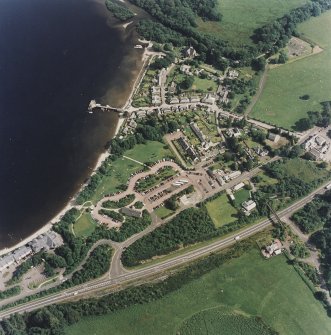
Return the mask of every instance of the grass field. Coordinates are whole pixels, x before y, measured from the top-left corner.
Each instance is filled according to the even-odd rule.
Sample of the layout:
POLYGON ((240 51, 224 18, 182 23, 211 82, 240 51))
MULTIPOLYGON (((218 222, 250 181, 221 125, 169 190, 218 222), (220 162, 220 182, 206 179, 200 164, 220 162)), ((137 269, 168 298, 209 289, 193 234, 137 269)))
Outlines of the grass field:
POLYGON ((251 43, 250 37, 253 33, 255 29, 260 27, 282 16, 290 10, 308 2, 307 0, 235 0, 219 0, 219 10, 223 16, 221 22, 214 22, 199 20, 198 22, 199 30, 205 32, 217 34, 221 38, 229 41, 235 45, 246 44, 251 43))
POLYGON ((327 170, 318 168, 311 162, 303 159, 297 158, 296 159, 292 159, 288 160, 283 164, 283 168, 285 172, 288 176, 292 176, 300 179, 308 183, 309 183, 321 177, 321 176, 325 176, 328 174, 327 170))
POLYGON ((289 129, 293 127, 298 119, 306 117, 308 111, 316 111, 321 110, 320 102, 328 100, 331 100, 330 90, 331 86, 331 11, 327 11, 320 16, 309 20, 299 25, 298 30, 307 38, 315 42, 325 50, 315 55, 290 63, 281 66, 270 70, 268 74, 267 82, 261 97, 254 107, 251 116, 258 119, 289 129), (311 98, 305 101, 298 98, 307 93, 311 98))
POLYGON ((261 179, 256 185, 257 188, 268 185, 273 185, 277 183, 278 181, 278 180, 267 175, 263 172, 260 172, 258 175, 261 179))
POLYGON ((115 161, 111 163, 111 168, 110 175, 104 177, 101 184, 97 188, 91 200, 94 204, 95 203, 104 197, 105 194, 109 194, 117 191, 119 186, 127 183, 129 179, 131 174, 138 171, 142 169, 142 165, 139 164, 124 158, 120 158, 115 161))
MULTIPOLYGON (((264 322, 283 335, 327 335, 331 333, 331 322, 321 305, 313 296, 311 292, 293 268, 286 263, 285 257, 281 256, 275 257, 268 260, 262 259, 257 250, 253 250, 238 259, 232 261, 209 273, 161 299, 151 303, 131 307, 111 314, 83 319, 79 323, 67 328, 66 335, 106 335, 110 334, 115 335, 129 334, 134 335, 165 335, 174 334, 188 318, 201 311, 218 307, 224 307, 233 311, 248 316, 261 316, 264 322)), ((244 334, 242 333, 235 333, 231 335, 244 334)))
POLYGON ((94 221, 89 213, 83 213, 79 219, 74 223, 73 228, 74 232, 76 236, 88 236, 94 232, 96 225, 95 221, 94 221))
POLYGON ((236 213, 237 215, 237 210, 231 205, 226 194, 222 194, 217 198, 211 201, 206 204, 206 207, 211 218, 214 224, 217 228, 229 223, 233 222, 237 220, 236 213))
POLYGON ((131 158, 143 163, 152 162, 154 162, 163 158, 172 156, 172 155, 171 151, 167 148, 165 148, 165 144, 157 141, 147 141, 146 144, 137 144, 133 149, 126 151, 124 155, 131 158))
MULTIPOLYGON (((94 204, 98 201, 103 198, 105 194, 109 194, 117 191, 119 186, 127 183, 131 174, 143 169, 142 165, 126 158, 122 157, 111 163, 111 167, 109 176, 105 176, 102 182, 96 190, 91 200, 94 204)), ((155 141, 147 141, 146 144, 141 144, 135 145, 135 147, 125 152, 124 155, 142 163, 157 161, 165 157, 173 156, 170 150, 165 148, 165 144, 155 141)))

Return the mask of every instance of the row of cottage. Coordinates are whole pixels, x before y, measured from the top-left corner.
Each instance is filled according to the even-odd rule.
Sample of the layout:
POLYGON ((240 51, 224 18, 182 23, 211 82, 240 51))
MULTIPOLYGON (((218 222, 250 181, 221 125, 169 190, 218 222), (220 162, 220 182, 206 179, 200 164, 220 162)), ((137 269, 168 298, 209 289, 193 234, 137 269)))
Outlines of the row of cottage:
POLYGON ((46 251, 53 249, 59 246, 63 243, 62 239, 59 234, 58 234, 53 231, 50 231, 41 235, 34 239, 26 245, 16 249, 11 253, 4 256, 0 259, 0 273, 4 270, 15 263, 19 264, 18 263, 33 253, 37 253, 43 250, 46 251))

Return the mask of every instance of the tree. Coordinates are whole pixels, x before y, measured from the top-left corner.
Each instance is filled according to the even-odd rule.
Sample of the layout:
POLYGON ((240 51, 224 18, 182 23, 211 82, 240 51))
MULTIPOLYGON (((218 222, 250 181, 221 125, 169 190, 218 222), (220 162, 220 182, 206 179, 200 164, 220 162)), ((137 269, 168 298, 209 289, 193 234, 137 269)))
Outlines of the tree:
POLYGON ((256 59, 253 59, 251 65, 253 69, 254 70, 260 72, 260 71, 264 71, 266 63, 266 61, 264 57, 260 57, 256 59))
POLYGON ((172 197, 168 199, 165 202, 165 207, 173 211, 175 211, 178 207, 177 202, 175 197, 172 197))
POLYGON ((301 131, 305 131, 313 127, 313 124, 309 118, 302 118, 296 122, 295 126, 296 130, 301 131))
POLYGON ((278 59, 278 63, 281 64, 285 64, 288 59, 288 55, 282 50, 281 49, 278 59))
POLYGON ((307 94, 305 94, 299 97, 301 98, 299 99, 304 100, 309 100, 310 98, 311 97, 307 94))
POLYGON ((293 146, 290 151, 288 156, 290 157, 288 158, 294 158, 298 157, 302 155, 304 151, 302 147, 301 149, 301 146, 297 145, 295 146, 293 146))
POLYGON ((193 84, 194 80, 193 76, 186 76, 182 82, 181 81, 180 87, 185 90, 188 90, 193 84))

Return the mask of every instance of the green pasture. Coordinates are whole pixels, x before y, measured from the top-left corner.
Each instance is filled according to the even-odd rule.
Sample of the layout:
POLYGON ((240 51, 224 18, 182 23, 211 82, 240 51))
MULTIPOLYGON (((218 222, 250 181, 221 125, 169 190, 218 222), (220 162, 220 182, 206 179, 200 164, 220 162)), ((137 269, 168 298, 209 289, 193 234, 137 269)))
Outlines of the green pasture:
MULTIPOLYGON (((268 260, 263 259, 256 249, 238 258, 229 262, 184 286, 180 289, 154 302, 133 306, 107 315, 84 318, 74 325, 66 329, 66 335, 106 335, 110 334, 115 335, 129 334, 134 335, 166 335, 175 334, 191 316, 203 311, 214 308, 224 308, 236 314, 241 314, 247 317, 252 316, 260 316, 265 323, 270 326, 281 335, 327 335, 331 333, 331 322, 321 304, 315 298, 293 267, 287 264, 286 258, 282 256, 275 257, 268 260)), ((241 333, 233 333, 232 335, 243 334, 241 333)))
POLYGON ((302 180, 307 183, 313 182, 315 180, 328 174, 328 170, 322 169, 317 168, 315 164, 309 161, 303 159, 297 158, 296 159, 292 159, 288 160, 282 165, 282 169, 285 171, 286 175, 290 176, 295 177, 302 180))
POLYGON ((307 0, 235 0, 219 0, 218 6, 222 16, 221 22, 204 21, 201 19, 197 21, 199 30, 208 33, 212 33, 229 42, 235 45, 247 44, 252 43, 250 37, 253 33, 255 29, 260 27, 282 16, 287 13, 292 9, 300 6, 308 2, 307 0))
POLYGON ((256 176, 259 176, 261 179, 256 185, 257 188, 262 187, 268 185, 273 185, 277 183, 278 181, 278 180, 267 175, 263 172, 261 172, 256 176))
POLYGON ((297 120, 307 116, 307 111, 321 111, 320 102, 331 100, 330 87, 331 89, 331 11, 328 11, 299 25, 298 30, 303 37, 313 41, 325 50, 317 54, 271 69, 268 74, 266 85, 259 100, 254 107, 251 116, 257 119, 289 129, 293 128, 297 120), (310 100, 301 100, 299 97, 306 94, 310 96, 310 100))
POLYGON ((90 213, 83 213, 78 220, 74 223, 73 228, 73 230, 76 236, 83 236, 85 237, 91 235, 94 231, 96 227, 96 223, 91 216, 90 213))
POLYGON ((226 194, 221 195, 215 199, 207 203, 206 206, 208 212, 214 224, 217 228, 229 223, 236 221, 237 219, 236 214, 237 216, 237 211, 231 204, 226 194))

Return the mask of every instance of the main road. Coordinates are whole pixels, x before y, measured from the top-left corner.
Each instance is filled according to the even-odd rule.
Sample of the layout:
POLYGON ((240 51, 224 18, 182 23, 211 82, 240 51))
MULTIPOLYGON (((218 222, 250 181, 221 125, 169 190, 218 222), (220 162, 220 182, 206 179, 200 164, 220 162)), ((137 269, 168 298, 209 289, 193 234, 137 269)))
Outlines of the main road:
MULTIPOLYGON (((158 274, 175 267, 192 261, 230 246, 236 243, 235 237, 238 236, 242 239, 249 237, 271 225, 271 221, 267 219, 261 222, 246 228, 225 238, 200 247, 186 253, 179 255, 167 260, 141 268, 132 270, 112 278, 101 278, 51 295, 10 308, 0 312, 0 319, 6 318, 12 314, 28 312, 53 304, 60 303, 93 294, 101 290, 116 288, 119 285, 143 279, 147 279, 152 275, 158 274)), ((285 209, 277 213, 280 218, 287 217, 302 207, 313 199, 316 194, 321 194, 325 192, 325 187, 329 182, 323 185, 305 197, 294 203, 285 209)))

